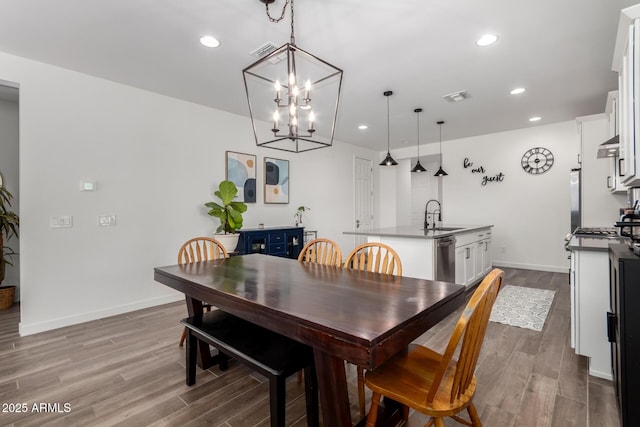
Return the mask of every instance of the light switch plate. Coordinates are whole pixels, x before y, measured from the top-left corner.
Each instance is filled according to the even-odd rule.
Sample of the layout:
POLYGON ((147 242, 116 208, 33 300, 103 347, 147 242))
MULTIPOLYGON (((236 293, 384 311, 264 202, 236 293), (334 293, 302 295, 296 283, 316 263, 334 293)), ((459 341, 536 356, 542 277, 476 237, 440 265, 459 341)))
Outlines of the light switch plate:
POLYGON ((73 227, 73 217, 68 215, 66 216, 50 216, 50 228, 69 228, 73 227))
POLYGON ((110 226, 114 226, 117 224, 117 220, 116 215, 110 214, 106 214, 102 215, 98 215, 97 220, 98 227, 99 226, 103 227, 110 226))

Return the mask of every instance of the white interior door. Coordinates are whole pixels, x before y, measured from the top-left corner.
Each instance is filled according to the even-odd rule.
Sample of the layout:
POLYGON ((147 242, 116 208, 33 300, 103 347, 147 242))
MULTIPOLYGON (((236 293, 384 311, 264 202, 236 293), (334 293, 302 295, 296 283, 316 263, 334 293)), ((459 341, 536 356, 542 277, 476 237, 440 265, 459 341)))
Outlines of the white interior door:
MULTIPOLYGON (((371 229, 373 225, 373 166, 371 160, 357 157, 354 157, 354 230, 359 231, 371 229)), ((357 245, 367 242, 366 236, 355 236, 354 244, 357 245)))

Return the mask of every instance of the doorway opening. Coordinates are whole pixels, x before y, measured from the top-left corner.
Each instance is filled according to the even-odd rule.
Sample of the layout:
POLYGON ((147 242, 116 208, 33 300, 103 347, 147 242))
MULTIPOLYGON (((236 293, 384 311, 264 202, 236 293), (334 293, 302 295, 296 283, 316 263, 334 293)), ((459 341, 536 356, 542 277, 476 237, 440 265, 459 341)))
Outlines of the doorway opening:
MULTIPOLYGON (((0 80, 0 184, 12 195, 11 204, 8 210, 19 214, 20 210, 19 177, 19 90, 17 84, 0 80)), ((4 240, 1 256, 10 261, 12 265, 6 263, 5 277, 0 286, 5 287, 15 286, 14 302, 18 302, 20 298, 20 245, 19 236, 4 240), (13 253, 15 255, 7 255, 13 253)), ((0 310, 0 315, 7 311, 15 314, 16 308, 0 310)), ((3 307, 7 304, 3 303, 3 307)))

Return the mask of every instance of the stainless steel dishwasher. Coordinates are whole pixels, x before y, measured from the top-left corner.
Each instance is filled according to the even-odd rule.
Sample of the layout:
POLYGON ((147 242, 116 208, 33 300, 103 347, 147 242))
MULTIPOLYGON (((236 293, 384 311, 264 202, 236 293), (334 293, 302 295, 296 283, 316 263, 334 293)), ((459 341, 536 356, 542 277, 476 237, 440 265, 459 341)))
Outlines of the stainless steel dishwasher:
POLYGON ((435 246, 435 270, 434 274, 435 280, 455 283, 455 244, 456 240, 454 236, 445 237, 436 239, 435 246))

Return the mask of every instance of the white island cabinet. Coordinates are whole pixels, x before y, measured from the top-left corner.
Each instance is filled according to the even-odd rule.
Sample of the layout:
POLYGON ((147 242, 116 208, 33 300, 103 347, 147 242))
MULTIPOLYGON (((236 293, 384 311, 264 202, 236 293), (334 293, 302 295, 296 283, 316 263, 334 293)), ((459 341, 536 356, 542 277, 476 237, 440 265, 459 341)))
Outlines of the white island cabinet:
POLYGON ((491 225, 448 225, 441 230, 426 230, 410 227, 393 227, 362 231, 345 232, 345 234, 366 236, 369 242, 378 242, 383 243, 391 247, 397 252, 402 264, 404 276, 435 280, 435 271, 436 243, 438 239, 455 237, 455 283, 471 286, 480 281, 491 268, 491 225))
POLYGON ((457 284, 462 284, 469 287, 481 280, 491 269, 491 228, 464 233, 456 235, 455 254, 455 278, 457 284))

